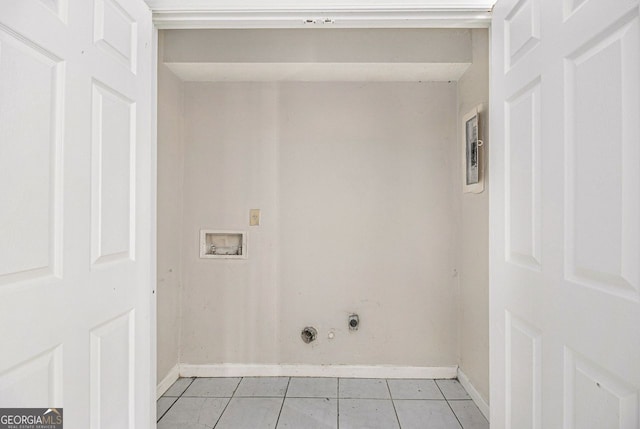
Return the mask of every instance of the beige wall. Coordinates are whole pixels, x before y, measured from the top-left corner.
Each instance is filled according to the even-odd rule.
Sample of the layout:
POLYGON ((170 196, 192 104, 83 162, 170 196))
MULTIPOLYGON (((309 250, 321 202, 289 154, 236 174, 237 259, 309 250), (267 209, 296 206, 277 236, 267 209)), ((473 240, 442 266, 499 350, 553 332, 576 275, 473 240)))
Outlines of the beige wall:
POLYGON ((485 400, 489 392, 488 295, 488 189, 479 195, 461 193, 459 118, 479 103, 488 104, 488 31, 472 29, 473 65, 457 84, 437 83, 182 83, 162 64, 159 69, 158 155, 158 380, 162 379, 176 363, 206 364, 229 363, 379 364, 429 366, 458 364, 485 400), (246 230, 249 234, 249 259, 242 261, 215 261, 198 259, 198 232, 200 228, 246 230), (299 340, 299 330, 308 324, 319 329, 319 341, 309 346, 299 340), (348 332, 345 319, 352 310, 359 313, 363 324, 357 333, 348 332), (262 226, 248 227, 248 211, 253 207, 262 209, 262 226), (336 332, 333 341, 326 338, 329 330, 336 332))
MULTIPOLYGON (((462 197, 459 203, 460 210, 458 243, 459 247, 458 269, 459 273, 459 366, 487 403, 489 398, 489 323, 488 319, 489 301, 488 251, 489 243, 489 183, 485 181, 485 191, 480 194, 460 194, 462 187, 462 174, 458 165, 455 183, 456 193, 462 197)), ((472 30, 473 64, 458 83, 459 120, 474 107, 483 103, 485 107, 483 123, 485 132, 485 155, 490 146, 490 139, 488 135, 489 69, 488 60, 488 31, 483 29, 472 30)), ((460 134, 458 141, 463 140, 460 134)), ((484 156, 485 163, 488 157, 484 156)))
POLYGON ((184 153, 183 144, 183 83, 168 70, 164 65, 160 63, 158 73, 158 168, 157 222, 158 226, 157 243, 158 248, 157 259, 157 380, 161 381, 178 362, 180 341, 180 278, 182 206, 183 160, 184 153))
POLYGON ((456 365, 458 344, 454 279, 452 275, 456 262, 454 199, 451 190, 452 151, 457 151, 456 110, 456 83, 354 83, 216 84, 186 83, 185 88, 185 155, 183 245, 183 301, 181 363, 197 364, 232 363, 382 364, 420 366, 456 365), (199 260, 198 255, 198 229, 247 229, 249 259, 231 261, 199 260), (300 341, 300 330, 309 324, 319 329, 319 341, 309 346, 300 341), (347 315, 354 310, 361 316, 361 330, 350 333, 347 328, 347 315), (248 227, 248 209, 262 209, 262 226, 248 227), (335 330, 335 339, 327 339, 328 330, 335 330))
POLYGON ((266 362, 279 363, 276 339, 280 314, 277 307, 280 293, 277 278, 277 172, 278 166, 277 151, 279 120, 278 93, 274 84, 198 84, 186 83, 185 88, 185 155, 183 245, 183 271, 184 299, 183 303, 181 363, 197 364, 266 362), (248 230, 248 260, 215 260, 199 258, 199 229, 248 230), (262 226, 249 228, 248 224, 250 208, 262 209, 262 226))
POLYGON ((169 64, 196 63, 200 65, 208 63, 238 63, 242 64, 281 63, 290 67, 294 64, 328 63, 332 64, 349 63, 382 64, 405 63, 425 63, 470 64, 472 57, 469 29, 410 29, 385 28, 331 29, 306 28, 302 29, 224 29, 174 30, 166 31, 163 50, 164 61, 169 64))

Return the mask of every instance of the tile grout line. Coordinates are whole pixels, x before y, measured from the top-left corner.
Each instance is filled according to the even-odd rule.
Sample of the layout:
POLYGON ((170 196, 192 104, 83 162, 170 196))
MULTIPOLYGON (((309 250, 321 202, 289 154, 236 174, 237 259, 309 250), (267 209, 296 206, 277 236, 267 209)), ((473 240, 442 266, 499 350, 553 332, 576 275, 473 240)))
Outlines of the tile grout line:
POLYGON ((336 429, 339 429, 339 424, 340 404, 340 396, 339 389, 340 381, 340 377, 337 377, 337 390, 336 394, 337 408, 337 422, 336 429))
POLYGON ((243 380, 243 377, 240 377, 240 379, 238 383, 234 389, 227 403, 220 414, 220 415, 216 421, 212 429, 213 429, 217 426, 221 419, 224 413, 228 407, 231 401, 234 397, 237 390, 239 386, 243 380))
MULTIPOLYGON (((325 396, 286 396, 286 398, 293 399, 335 399, 337 398, 325 396)), ((235 398, 244 398, 248 399, 253 398, 259 398, 263 399, 268 398, 282 398, 282 395, 251 395, 249 396, 236 396, 235 398)), ((347 399, 370 399, 368 398, 344 398, 347 399)), ((218 397, 221 398, 227 398, 225 397, 218 397)), ((209 397, 212 398, 217 398, 215 397, 209 397)), ((376 398, 371 398, 374 399, 376 398)))
MULTIPOLYGON (((330 399, 337 399, 337 396, 317 395, 319 396, 287 396, 287 398, 296 399, 321 399, 325 398, 330 399)), ((280 397, 278 396, 260 396, 263 397, 280 397)))
MULTIPOLYGON (((341 399, 356 400, 361 400, 380 401, 386 401, 390 399, 391 398, 370 397, 363 396, 365 397, 344 397, 341 399)), ((410 400, 414 401, 425 400, 430 400, 437 401, 442 399, 434 399, 436 400, 430 399, 410 399, 396 398, 399 400, 410 400)))
POLYGON ((275 424, 274 429, 277 429, 281 415, 285 400, 287 396, 288 389, 291 381, 291 377, 289 377, 287 383, 287 384, 282 401, 281 407, 279 412, 278 417, 276 421, 276 426, 275 424))
POLYGON ((385 379, 385 383, 387 386, 388 391, 390 396, 390 398, 398 424, 399 429, 402 429, 401 426, 400 422, 393 397, 391 393, 390 387, 388 383, 388 379, 385 379))
MULTIPOLYGON (((172 408, 188 389, 195 380, 196 378, 194 377, 189 384, 184 390, 178 397, 175 397, 175 400, 163 414, 157 419, 156 424, 166 415, 171 408, 172 408)), ((165 397, 165 398, 167 397, 163 396, 160 398, 165 397)))
POLYGON ((464 427, 462 424, 462 423, 453 409, 450 404, 449 401, 444 394, 444 393, 440 387, 436 380, 434 380, 434 382, 444 398, 448 406, 452 412, 454 416, 458 422, 461 428, 464 429, 464 427))
MULTIPOLYGON (((395 400, 408 401, 446 401, 446 399, 440 398, 415 398, 397 397, 399 398, 394 398, 395 400)), ((363 400, 375 400, 382 401, 389 400, 389 398, 372 397, 366 396, 360 397, 342 397, 342 399, 358 400, 362 399, 363 400)), ((453 399, 450 401, 469 401, 469 399, 453 399)), ((425 380, 431 380, 429 379, 422 379, 425 380)))
POLYGON ((170 398, 174 399, 174 400, 170 406, 167 409, 157 420, 156 424, 159 423, 159 422, 168 412, 178 400, 181 397, 164 397, 166 398, 170 398))

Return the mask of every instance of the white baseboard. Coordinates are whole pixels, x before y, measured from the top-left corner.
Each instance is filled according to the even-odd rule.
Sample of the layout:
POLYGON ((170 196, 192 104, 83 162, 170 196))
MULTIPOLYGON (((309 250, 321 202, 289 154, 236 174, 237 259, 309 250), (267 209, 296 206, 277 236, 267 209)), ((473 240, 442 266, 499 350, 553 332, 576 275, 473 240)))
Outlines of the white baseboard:
POLYGON ((159 399, 171 386, 180 376, 180 365, 176 364, 162 380, 158 383, 157 388, 157 399, 159 399))
POLYGON ((458 368, 457 373, 458 379, 461 384, 474 402, 488 421, 490 421, 489 414, 489 406, 487 402, 480 394, 477 390, 471 383, 469 379, 466 375, 462 370, 458 368))
POLYGON ((184 377, 222 377, 277 376, 322 377, 378 378, 421 378, 452 379, 457 377, 457 366, 443 367, 370 366, 350 365, 304 365, 286 364, 278 365, 224 364, 208 365, 180 364, 179 376, 184 377))

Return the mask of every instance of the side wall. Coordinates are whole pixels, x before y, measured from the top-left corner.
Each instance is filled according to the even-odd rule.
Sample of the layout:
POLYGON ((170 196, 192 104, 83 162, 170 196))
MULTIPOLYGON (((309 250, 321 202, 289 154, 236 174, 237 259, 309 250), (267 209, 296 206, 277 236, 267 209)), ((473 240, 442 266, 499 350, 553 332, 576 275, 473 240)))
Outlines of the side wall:
POLYGON ((181 364, 248 363, 281 363, 419 366, 456 366, 458 348, 454 270, 456 262, 454 197, 451 192, 452 151, 457 151, 456 83, 342 83, 230 84, 186 83, 185 88, 185 161, 183 243, 183 298, 181 364), (248 260, 201 260, 198 256, 198 231, 202 228, 247 230, 248 260), (300 340, 300 330, 307 325, 318 328, 318 340, 309 346, 300 340), (351 312, 359 313, 362 327, 354 333, 347 330, 347 317, 351 312), (248 227, 250 208, 262 209, 262 226, 248 227))
MULTIPOLYGON (((489 398, 489 263, 488 259, 489 233, 489 182, 485 181, 485 191, 480 194, 462 193, 462 177, 460 161, 456 165, 455 194, 461 196, 460 204, 459 253, 458 261, 459 285, 459 362, 460 368, 487 403, 489 398)), ((477 105, 484 104, 485 108, 483 121, 486 143, 484 161, 488 169, 486 152, 490 147, 490 139, 487 132, 489 92, 488 31, 484 29, 472 30, 473 56, 473 64, 458 83, 458 99, 459 129, 456 157, 460 160, 462 139, 460 123, 464 115, 477 105)))
POLYGON ((160 383, 178 363, 180 346, 181 260, 181 239, 183 179, 184 172, 183 163, 184 154, 183 141, 183 83, 161 62, 158 69, 158 166, 157 225, 157 315, 157 379, 160 383))

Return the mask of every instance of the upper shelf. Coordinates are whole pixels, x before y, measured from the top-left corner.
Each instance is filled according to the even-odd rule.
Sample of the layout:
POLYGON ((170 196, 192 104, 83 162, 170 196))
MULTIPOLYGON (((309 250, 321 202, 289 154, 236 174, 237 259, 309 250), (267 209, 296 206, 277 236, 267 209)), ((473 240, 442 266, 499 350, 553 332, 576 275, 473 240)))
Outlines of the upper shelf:
POLYGON ((261 29, 229 30, 168 30, 161 34, 161 60, 183 81, 429 81, 454 81, 460 78, 472 62, 471 30, 467 29, 335 29, 330 31, 313 29, 300 30, 292 29, 261 29))

